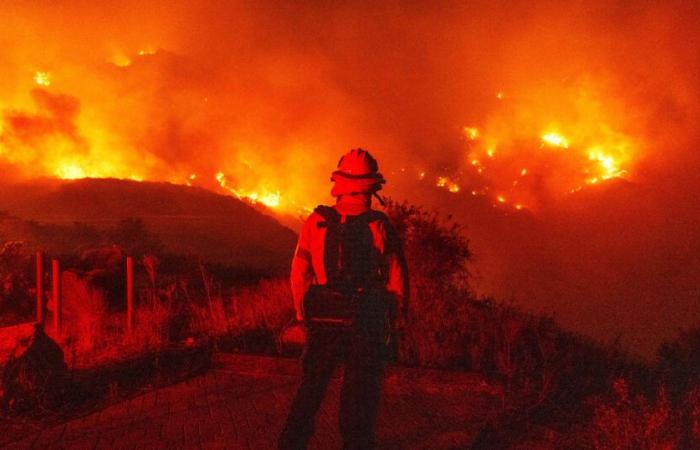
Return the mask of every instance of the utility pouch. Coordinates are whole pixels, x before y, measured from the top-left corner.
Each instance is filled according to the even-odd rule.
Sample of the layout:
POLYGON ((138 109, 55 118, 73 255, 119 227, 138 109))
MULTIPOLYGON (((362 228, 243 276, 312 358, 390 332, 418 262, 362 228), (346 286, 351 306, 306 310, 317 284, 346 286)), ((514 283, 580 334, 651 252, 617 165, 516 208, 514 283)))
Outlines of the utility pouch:
POLYGON ((355 324, 357 317, 358 297, 354 295, 347 295, 323 285, 312 285, 309 289, 304 297, 303 302, 304 318, 307 323, 313 325, 347 326, 351 326, 355 324))

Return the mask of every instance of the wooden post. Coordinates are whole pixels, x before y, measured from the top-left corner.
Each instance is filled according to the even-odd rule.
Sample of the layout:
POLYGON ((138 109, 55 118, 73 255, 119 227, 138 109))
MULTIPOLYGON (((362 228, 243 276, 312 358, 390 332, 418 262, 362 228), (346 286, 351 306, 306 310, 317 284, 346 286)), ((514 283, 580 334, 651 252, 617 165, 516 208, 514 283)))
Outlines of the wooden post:
POLYGON ((44 324, 44 317, 45 313, 44 308, 44 297, 43 274, 43 254, 41 251, 37 251, 36 254, 36 319, 39 324, 44 324))
POLYGON ((61 335, 62 323, 62 306, 61 283, 61 277, 59 259, 52 259, 52 292, 55 311, 54 312, 54 331, 55 337, 59 337, 61 335))
POLYGON ((127 333, 131 334, 133 330, 133 322, 134 318, 133 311, 133 295, 134 291, 133 278, 133 259, 131 256, 127 256, 126 263, 126 275, 127 281, 126 285, 127 309, 127 333))

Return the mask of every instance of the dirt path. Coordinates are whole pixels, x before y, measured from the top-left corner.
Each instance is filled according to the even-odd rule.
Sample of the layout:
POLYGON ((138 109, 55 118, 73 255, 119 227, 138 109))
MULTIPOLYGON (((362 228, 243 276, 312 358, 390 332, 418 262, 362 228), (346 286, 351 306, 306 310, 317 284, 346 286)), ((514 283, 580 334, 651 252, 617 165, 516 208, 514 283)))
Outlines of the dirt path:
MULTIPOLYGON (((165 388, 147 393, 78 419, 40 430, 4 448, 136 449, 215 448, 238 449, 273 449, 299 379, 298 365, 295 360, 225 354, 218 354, 214 368, 205 375, 165 388)), ((435 371, 390 368, 387 372, 378 424, 380 448, 467 448, 482 424, 493 411, 495 403, 494 391, 476 375, 435 371)), ((331 383, 327 397, 317 418, 317 430, 310 449, 341 448, 337 424, 340 380, 337 376, 331 383)))

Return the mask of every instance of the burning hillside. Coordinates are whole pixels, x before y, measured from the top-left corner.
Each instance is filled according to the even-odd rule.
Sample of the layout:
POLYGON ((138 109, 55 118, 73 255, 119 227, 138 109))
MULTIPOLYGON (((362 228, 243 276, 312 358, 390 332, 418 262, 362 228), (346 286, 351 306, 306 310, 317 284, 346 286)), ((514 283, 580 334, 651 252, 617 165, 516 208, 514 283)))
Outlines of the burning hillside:
POLYGON ((49 176, 62 178, 109 177, 200 185, 294 213, 325 198, 325 180, 310 175, 332 168, 337 153, 356 143, 379 149, 395 177, 424 178, 452 192, 464 190, 521 208, 537 208, 547 200, 617 176, 634 178, 651 149, 688 136, 678 136, 681 123, 658 117, 671 107, 678 115, 693 111, 691 77, 676 71, 672 55, 685 51, 671 36, 684 21, 679 8, 652 6, 629 18, 623 8, 597 9, 597 1, 580 6, 578 12, 514 4, 508 11, 485 5, 422 11, 397 6, 356 8, 371 16, 342 10, 225 7, 155 6, 146 19, 141 8, 98 7, 75 3, 58 12, 49 7, 7 7, 1 39, 6 76, 0 87, 3 120, 0 137, 0 160, 17 177, 49 176), (647 55, 656 54, 656 67, 649 69, 647 55), (653 33, 635 34, 653 24, 653 33), (391 14, 391 27, 382 26, 391 14))
MULTIPOLYGON (((466 126, 462 130, 464 161, 457 160, 442 168, 425 169, 426 162, 415 162, 395 167, 393 175, 403 178, 415 176, 420 180, 433 180, 436 186, 455 193, 466 188, 473 196, 485 196, 498 204, 511 203, 516 209, 535 208, 549 196, 560 197, 608 179, 630 175, 629 169, 643 150, 643 144, 625 132, 627 124, 613 122, 608 105, 595 94, 570 88, 561 90, 559 107, 548 107, 540 101, 511 99, 499 91, 496 95, 500 105, 485 118, 484 127, 466 126), (570 120, 557 123, 555 117, 572 116, 570 120), (532 114, 538 109, 543 109, 542 115, 532 114)), ((106 122, 84 123, 80 116, 80 99, 52 88, 51 73, 38 71, 33 76, 35 86, 28 92, 34 109, 30 111, 10 109, 5 112, 2 139, 4 163, 20 178, 55 177, 62 179, 100 178, 106 177, 138 180, 161 180, 178 184, 199 185, 229 193, 240 199, 293 213, 307 211, 312 203, 295 188, 318 182, 298 183, 291 181, 292 171, 282 175, 271 169, 269 158, 251 151, 244 148, 235 161, 224 159, 217 164, 224 169, 213 171, 217 167, 199 168, 202 161, 172 162, 147 153, 145 160, 137 160, 136 147, 119 152, 102 144, 102 136, 93 136, 96 130, 112 133, 113 117, 106 122), (177 166, 164 168, 159 166, 173 163, 177 166)), ((208 137, 200 130, 205 141, 179 142, 185 136, 171 135, 176 129, 168 129, 166 137, 175 147, 186 146, 183 151, 206 144, 208 137)), ((156 53, 139 51, 138 57, 161 57, 156 53)), ((623 117, 621 104, 617 106, 617 117, 623 117)), ((122 70, 130 70, 130 62, 121 64, 122 70)), ((296 154, 300 157, 306 149, 300 148, 296 154)), ((169 123, 168 127, 182 127, 177 123, 169 123)))

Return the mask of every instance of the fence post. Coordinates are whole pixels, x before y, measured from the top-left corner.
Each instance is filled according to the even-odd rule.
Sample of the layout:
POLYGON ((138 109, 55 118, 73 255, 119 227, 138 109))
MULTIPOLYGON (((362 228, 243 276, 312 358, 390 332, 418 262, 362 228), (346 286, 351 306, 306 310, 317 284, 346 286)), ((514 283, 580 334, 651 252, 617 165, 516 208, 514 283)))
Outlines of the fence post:
POLYGON ((42 251, 37 251, 36 254, 36 320, 38 323, 43 325, 45 312, 44 309, 44 296, 43 273, 43 255, 42 251))
POLYGON ((134 318, 133 313, 133 293, 134 288, 133 281, 133 259, 131 256, 127 256, 126 261, 126 281, 127 313, 127 333, 131 334, 133 330, 133 322, 134 318))
POLYGON ((54 313, 54 329, 55 337, 59 337, 61 335, 62 327, 62 306, 61 277, 59 260, 54 258, 52 261, 52 290, 55 310, 54 313))

